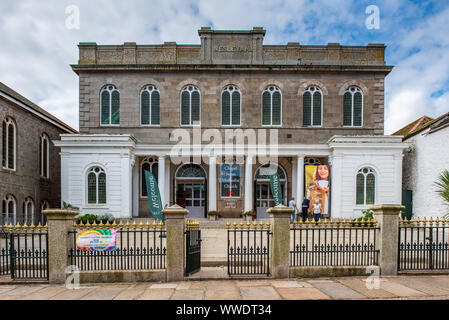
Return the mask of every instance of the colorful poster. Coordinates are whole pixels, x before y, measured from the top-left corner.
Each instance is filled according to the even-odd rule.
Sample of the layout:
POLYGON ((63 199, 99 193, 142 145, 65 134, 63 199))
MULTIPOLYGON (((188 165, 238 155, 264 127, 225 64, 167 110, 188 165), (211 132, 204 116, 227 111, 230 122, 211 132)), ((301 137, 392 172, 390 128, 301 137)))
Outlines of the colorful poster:
POLYGON ((111 229, 92 229, 84 232, 78 235, 76 239, 76 247, 78 250, 89 251, 111 251, 116 250, 116 236, 117 230, 111 229))
POLYGON ((273 197, 274 201, 274 205, 276 206, 280 204, 282 204, 282 189, 279 177, 277 173, 278 172, 275 173, 270 175, 270 182, 271 190, 273 197))
POLYGON ((143 170, 145 175, 147 192, 149 205, 149 209, 151 213, 154 218, 162 221, 164 218, 162 211, 162 205, 161 198, 158 185, 156 179, 152 173, 147 170, 143 170))
POLYGON ((314 214, 314 213, 329 214, 329 203, 330 185, 329 181, 330 175, 330 170, 328 165, 305 165, 305 187, 306 196, 310 201, 309 209, 309 213, 314 214))

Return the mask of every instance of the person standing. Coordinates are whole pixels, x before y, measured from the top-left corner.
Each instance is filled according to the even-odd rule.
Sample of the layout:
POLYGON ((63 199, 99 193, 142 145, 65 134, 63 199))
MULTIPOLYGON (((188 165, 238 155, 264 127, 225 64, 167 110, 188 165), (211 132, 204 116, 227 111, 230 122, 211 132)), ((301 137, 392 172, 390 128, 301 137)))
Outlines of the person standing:
POLYGON ((307 218, 308 214, 309 207, 310 203, 310 200, 308 198, 304 197, 304 199, 302 203, 302 221, 305 222, 307 218))
POLYGON ((318 198, 316 198, 314 205, 313 203, 313 208, 314 218, 315 222, 318 222, 320 218, 322 207, 321 200, 320 202, 318 198))
POLYGON ((296 198, 292 197, 289 203, 289 207, 294 209, 294 211, 291 215, 291 222, 292 224, 295 219, 296 209, 296 204, 295 199, 296 198))

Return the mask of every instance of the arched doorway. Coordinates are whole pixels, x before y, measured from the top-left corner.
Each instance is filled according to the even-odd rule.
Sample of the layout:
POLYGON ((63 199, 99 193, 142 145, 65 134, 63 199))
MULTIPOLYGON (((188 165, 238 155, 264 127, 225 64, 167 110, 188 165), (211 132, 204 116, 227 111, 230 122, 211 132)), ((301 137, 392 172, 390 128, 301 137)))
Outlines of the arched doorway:
POLYGON ((206 191, 207 187, 206 185, 207 179, 205 171, 200 165, 191 163, 179 167, 175 175, 175 185, 176 203, 181 206, 189 210, 188 218, 206 218, 206 191))
POLYGON ((255 177, 255 189, 254 187, 255 192, 254 196, 255 200, 255 206, 258 219, 270 218, 266 211, 269 208, 274 206, 274 200, 273 196, 271 192, 270 181, 270 173, 277 171, 279 178, 281 183, 283 200, 285 205, 287 201, 287 176, 284 169, 280 165, 274 164, 266 164, 261 166, 256 170, 255 177))

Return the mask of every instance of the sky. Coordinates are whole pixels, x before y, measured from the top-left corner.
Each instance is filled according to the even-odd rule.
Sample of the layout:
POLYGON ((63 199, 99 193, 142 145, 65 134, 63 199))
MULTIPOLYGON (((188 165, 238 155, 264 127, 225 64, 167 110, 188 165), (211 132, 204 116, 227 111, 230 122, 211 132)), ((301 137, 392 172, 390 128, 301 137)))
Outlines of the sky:
POLYGON ((197 29, 206 25, 214 29, 252 29, 255 25, 267 29, 264 44, 285 44, 289 42, 299 42, 304 45, 323 45, 336 41, 343 45, 366 45, 370 43, 383 43, 387 45, 386 63, 395 67, 385 80, 385 133, 390 134, 412 121, 424 115, 435 117, 449 111, 449 21, 449 1, 363 0, 273 0, 269 1, 251 0, 201 0, 127 1, 105 0, 1 0, 0 5, 0 81, 4 83, 78 130, 78 78, 69 65, 78 63, 78 42, 96 42, 100 44, 122 44, 126 42, 136 42, 140 44, 159 44, 165 41, 175 41, 179 44, 200 44, 197 29), (368 5, 379 8, 379 28, 367 28, 366 21, 372 15, 372 11, 366 12, 368 5), (73 7, 79 12, 79 27, 74 22, 73 7))

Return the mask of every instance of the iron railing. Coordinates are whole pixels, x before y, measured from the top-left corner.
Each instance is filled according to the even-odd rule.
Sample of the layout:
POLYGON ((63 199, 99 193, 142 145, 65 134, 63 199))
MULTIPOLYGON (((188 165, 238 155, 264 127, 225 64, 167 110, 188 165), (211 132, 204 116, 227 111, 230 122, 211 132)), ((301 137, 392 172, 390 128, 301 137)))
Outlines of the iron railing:
POLYGON ((155 221, 137 224, 134 220, 132 225, 128 220, 125 224, 121 221, 117 224, 116 222, 104 224, 74 224, 74 230, 69 233, 72 238, 73 247, 69 251, 70 264, 78 267, 80 271, 128 270, 141 270, 166 269, 166 233, 164 224, 161 221, 158 225, 155 221), (116 239, 116 249, 109 251, 86 251, 77 248, 76 243, 77 236, 89 230, 95 229, 113 229, 117 230, 116 239))
POLYGON ((238 225, 235 221, 232 226, 227 221, 227 238, 228 242, 227 251, 227 264, 228 274, 232 276, 241 275, 270 275, 270 248, 271 226, 269 221, 265 223, 261 221, 259 224, 255 220, 253 223, 247 222, 246 224, 242 222, 238 225))
POLYGON ((399 235, 398 244, 399 248, 398 259, 398 271, 419 270, 440 270, 449 269, 449 219, 431 218, 427 220, 418 218, 409 220, 399 220, 399 235))
POLYGON ((379 250, 376 243, 379 229, 375 220, 356 222, 343 219, 331 220, 324 219, 317 222, 309 220, 302 222, 294 221, 291 231, 291 235, 290 265, 294 267, 301 266, 357 266, 378 265, 378 258, 379 250))
POLYGON ((9 276, 13 279, 41 279, 48 280, 49 275, 48 256, 48 225, 43 226, 39 223, 36 227, 34 224, 28 225, 26 223, 21 225, 17 223, 14 227, 12 224, 0 226, 0 275, 5 276, 9 276))
POLYGON ((186 236, 185 241, 186 239, 186 269, 185 273, 187 277, 188 276, 194 273, 199 271, 201 268, 201 232, 200 228, 199 221, 189 220, 186 223, 186 230, 185 232, 186 236))

